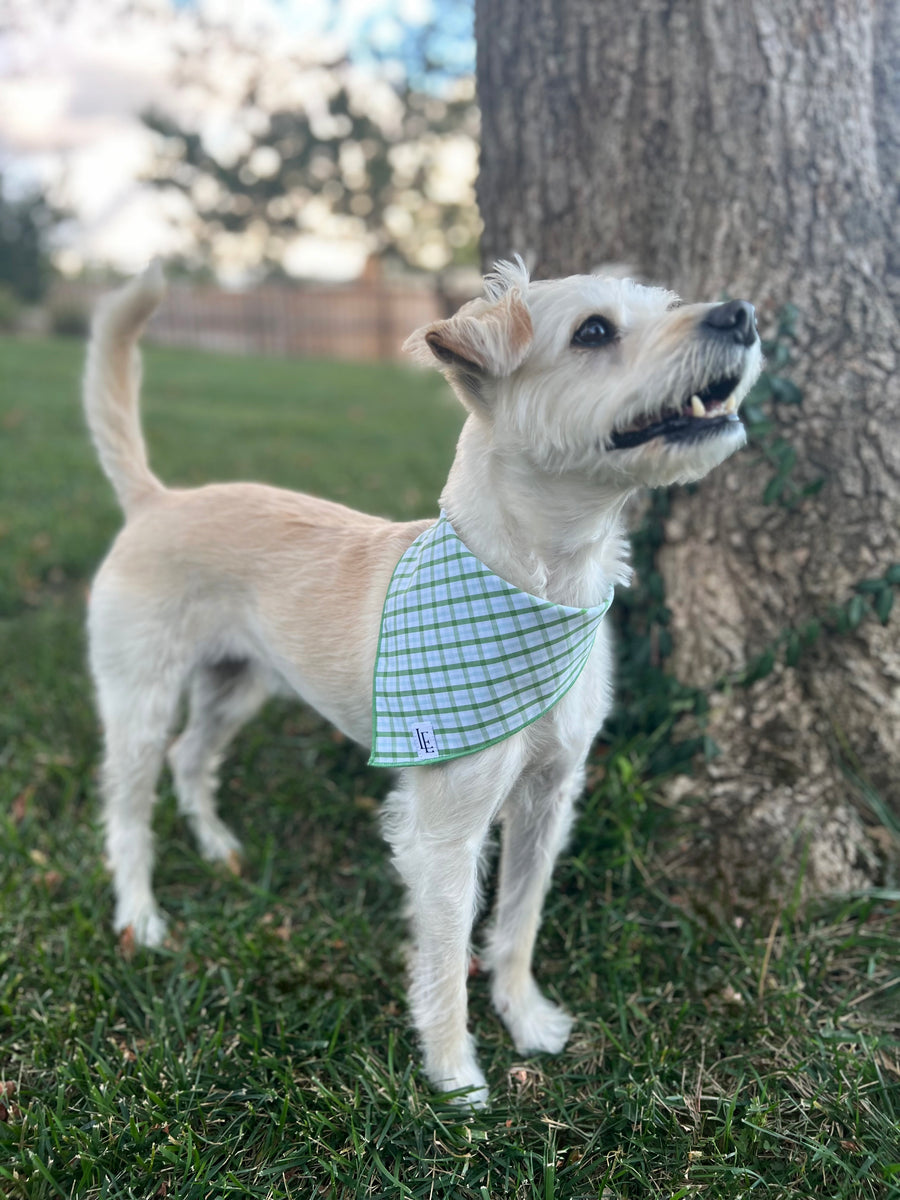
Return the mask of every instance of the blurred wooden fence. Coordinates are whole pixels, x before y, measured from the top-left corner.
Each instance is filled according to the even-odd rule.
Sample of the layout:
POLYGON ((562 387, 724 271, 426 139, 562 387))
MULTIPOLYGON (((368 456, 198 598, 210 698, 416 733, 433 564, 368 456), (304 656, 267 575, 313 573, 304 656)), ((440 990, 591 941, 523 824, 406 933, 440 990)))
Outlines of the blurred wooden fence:
MULTIPOLYGON (((445 316, 468 296, 449 297, 440 295, 427 280, 359 280, 349 284, 265 285, 238 293, 177 281, 171 282, 165 300, 147 328, 147 340, 164 345, 190 347, 242 354, 254 353, 376 361, 402 358, 402 342, 415 328, 445 316)), ((71 281, 58 284, 51 301, 53 309, 89 309, 102 289, 71 281)))

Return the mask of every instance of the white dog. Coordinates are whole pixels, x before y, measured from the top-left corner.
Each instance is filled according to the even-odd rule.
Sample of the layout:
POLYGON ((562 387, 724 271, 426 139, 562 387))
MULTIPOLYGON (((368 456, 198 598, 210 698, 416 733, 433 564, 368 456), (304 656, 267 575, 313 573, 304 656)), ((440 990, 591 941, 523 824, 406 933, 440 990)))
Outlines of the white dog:
POLYGON ((126 523, 94 582, 89 609, 90 657, 105 734, 103 781, 107 848, 116 886, 115 928, 150 946, 162 941, 166 925, 153 897, 151 818, 156 782, 183 693, 189 693, 190 717, 168 754, 180 803, 206 858, 230 860, 240 845, 215 812, 216 770, 230 738, 272 692, 289 688, 360 744, 372 745, 376 657, 385 693, 375 703, 376 762, 406 763, 384 805, 384 830, 409 893, 414 940, 409 999, 429 1078, 443 1091, 467 1091, 469 1104, 484 1104, 488 1093, 467 1028, 466 980, 482 849, 494 821, 503 826, 498 896, 485 959, 492 973, 492 998, 520 1053, 562 1050, 573 1022, 566 1012, 542 996, 530 964, 544 896, 582 784, 585 756, 610 707, 612 662, 608 628, 600 621, 615 584, 629 581, 621 511, 636 488, 700 479, 746 441, 736 410, 760 371, 761 356, 753 309, 746 301, 682 306, 666 291, 593 275, 533 283, 521 263, 501 263, 485 282, 485 296, 411 336, 407 345, 419 359, 436 360, 469 413, 443 495, 441 522, 392 523, 326 501, 257 484, 216 484, 190 491, 167 489, 149 470, 139 422, 137 337, 164 292, 158 266, 103 302, 95 319, 85 379, 86 416, 102 463, 125 511, 126 523), (547 628, 563 630, 560 661, 546 658, 547 628), (505 631, 525 613, 520 641, 506 641, 505 631), (463 649, 436 645, 449 625, 463 649), (443 598, 453 591, 457 608, 444 620, 443 598), (450 584, 439 575, 451 557, 450 584))

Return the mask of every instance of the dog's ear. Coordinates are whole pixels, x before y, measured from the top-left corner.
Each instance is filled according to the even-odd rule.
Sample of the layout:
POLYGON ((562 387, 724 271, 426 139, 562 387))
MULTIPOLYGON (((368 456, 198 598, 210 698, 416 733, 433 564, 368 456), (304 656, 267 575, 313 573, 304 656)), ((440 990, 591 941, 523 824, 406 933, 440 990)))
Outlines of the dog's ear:
POLYGON ((497 301, 478 299, 467 304, 453 317, 429 325, 413 333, 403 347, 422 363, 438 359, 442 369, 464 403, 472 401, 484 403, 487 381, 509 376, 526 358, 532 343, 533 331, 530 313, 518 288, 511 288, 497 301))

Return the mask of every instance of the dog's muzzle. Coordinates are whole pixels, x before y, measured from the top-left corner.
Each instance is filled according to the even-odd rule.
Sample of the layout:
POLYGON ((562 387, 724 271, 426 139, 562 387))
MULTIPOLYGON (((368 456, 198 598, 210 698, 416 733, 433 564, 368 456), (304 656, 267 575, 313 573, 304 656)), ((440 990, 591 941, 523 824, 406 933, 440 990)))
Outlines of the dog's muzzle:
POLYGON ((626 429, 614 431, 608 439, 611 449, 630 449, 659 438, 670 444, 697 443, 739 426, 737 391, 744 375, 746 353, 758 340, 755 309, 748 301, 736 300, 711 307, 697 328, 701 336, 717 344, 724 353, 717 353, 716 358, 728 360, 729 365, 706 379, 702 385, 677 401, 665 404, 657 412, 641 416, 626 429))

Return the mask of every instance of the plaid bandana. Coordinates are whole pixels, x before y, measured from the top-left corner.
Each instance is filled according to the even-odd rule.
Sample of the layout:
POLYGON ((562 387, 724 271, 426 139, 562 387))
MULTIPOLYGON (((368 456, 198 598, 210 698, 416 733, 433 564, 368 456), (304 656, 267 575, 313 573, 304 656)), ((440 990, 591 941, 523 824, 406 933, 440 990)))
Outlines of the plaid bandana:
POLYGON ((565 607, 527 594, 496 576, 462 544, 443 511, 437 523, 418 537, 401 558, 393 574, 384 606, 374 676, 372 765, 394 767, 444 761, 475 752, 516 733, 550 710, 577 680, 590 654, 599 624, 613 601, 613 587, 602 604, 588 608, 565 607))

